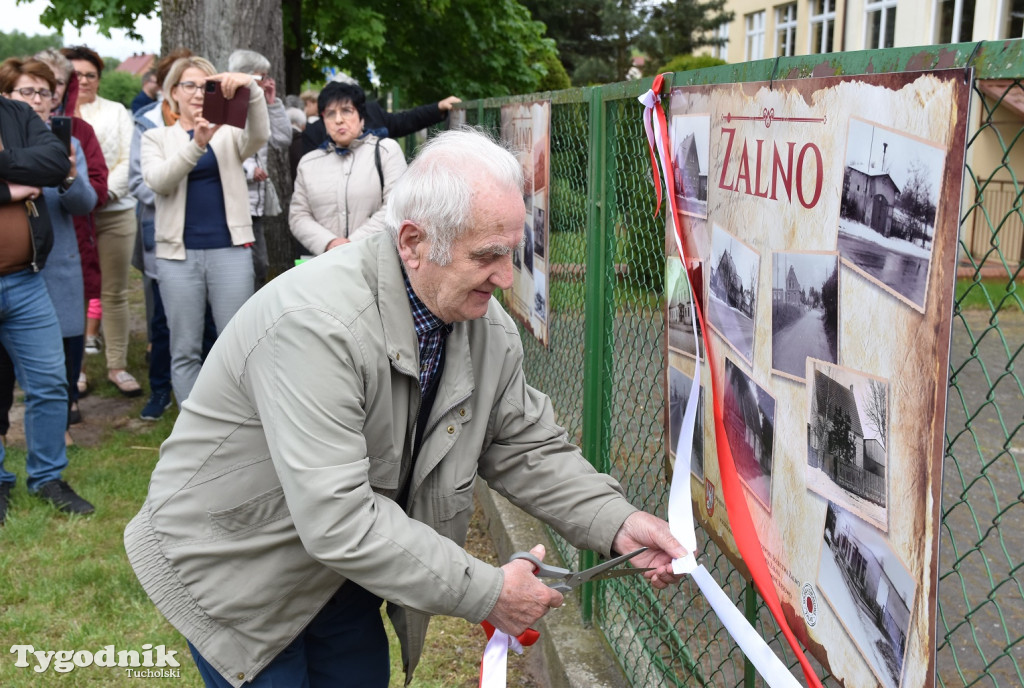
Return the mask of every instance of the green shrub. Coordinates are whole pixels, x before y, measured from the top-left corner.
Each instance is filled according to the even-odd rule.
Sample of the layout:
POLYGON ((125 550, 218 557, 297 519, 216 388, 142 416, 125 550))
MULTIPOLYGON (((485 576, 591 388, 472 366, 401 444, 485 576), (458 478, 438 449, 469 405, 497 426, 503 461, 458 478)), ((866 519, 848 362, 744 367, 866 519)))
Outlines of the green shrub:
POLYGON ((670 72, 680 72, 706 68, 726 64, 724 60, 707 55, 681 55, 675 57, 658 70, 657 73, 670 72))
POLYGON ((122 104, 129 107, 133 99, 141 88, 141 78, 130 73, 104 70, 99 86, 98 92, 99 96, 122 104))

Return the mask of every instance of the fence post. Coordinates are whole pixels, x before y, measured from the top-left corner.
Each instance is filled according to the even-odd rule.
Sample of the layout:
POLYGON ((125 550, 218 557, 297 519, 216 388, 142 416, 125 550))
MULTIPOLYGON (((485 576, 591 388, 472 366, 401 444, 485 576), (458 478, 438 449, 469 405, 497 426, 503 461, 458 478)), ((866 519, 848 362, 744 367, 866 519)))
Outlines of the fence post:
MULTIPOLYGON (((601 86, 589 89, 589 115, 590 123, 587 204, 585 303, 585 348, 582 429, 582 447, 584 454, 598 471, 607 471, 609 467, 609 439, 610 417, 608 375, 611 354, 612 296, 609 253, 613 232, 606 231, 609 215, 606 202, 607 186, 607 140, 605 107, 601 86)), ((596 589, 593 584, 585 584, 581 592, 581 610, 584 623, 590 624, 593 618, 596 589)), ((587 568, 596 564, 595 554, 584 550, 580 555, 580 568, 587 568)))
MULTIPOLYGON (((758 606, 756 589, 752 581, 747 581, 745 589, 745 617, 752 627, 756 624, 758 613, 758 606)), ((748 657, 744 656, 744 688, 754 688, 756 676, 754 666, 748 657)))

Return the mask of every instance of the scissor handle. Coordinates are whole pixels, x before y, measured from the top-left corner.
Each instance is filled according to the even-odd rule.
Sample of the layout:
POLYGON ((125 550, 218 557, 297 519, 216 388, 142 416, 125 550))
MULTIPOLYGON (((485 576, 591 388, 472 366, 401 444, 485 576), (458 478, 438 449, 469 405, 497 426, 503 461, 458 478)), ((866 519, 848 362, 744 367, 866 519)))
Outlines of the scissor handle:
MULTIPOLYGON (((521 559, 529 561, 534 567, 534 573, 537 577, 544 578, 554 578, 564 580, 568 578, 573 573, 569 570, 564 568, 549 566, 545 564, 538 558, 534 555, 528 552, 517 552, 510 557, 510 561, 521 559)), ((554 588, 556 585, 550 584, 549 586, 554 588)))

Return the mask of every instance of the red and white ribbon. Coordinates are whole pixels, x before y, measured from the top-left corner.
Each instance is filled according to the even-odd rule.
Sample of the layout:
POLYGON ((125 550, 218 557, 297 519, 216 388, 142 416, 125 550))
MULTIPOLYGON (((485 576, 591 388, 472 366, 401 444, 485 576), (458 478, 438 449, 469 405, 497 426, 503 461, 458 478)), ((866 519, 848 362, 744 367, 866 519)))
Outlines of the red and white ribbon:
POLYGON ((507 656, 510 648, 518 654, 522 654, 524 646, 533 645, 539 638, 539 632, 533 629, 529 629, 519 636, 514 637, 494 628, 495 627, 485 620, 482 624, 488 639, 481 662, 479 688, 505 688, 507 683, 507 656))
MULTIPOLYGON (((732 533, 754 583, 800 662, 806 681, 814 688, 821 688, 821 684, 785 618, 742 489, 725 432, 721 393, 715 384, 716 360, 709 338, 705 337, 705 357, 708 364, 717 452, 724 499, 732 533)), ((690 573, 729 632, 762 677, 773 688, 800 685, 705 569, 697 565, 691 556, 672 562, 675 573, 690 573)), ((639 98, 644 107, 643 120, 654 169, 657 202, 655 216, 660 208, 659 162, 669 204, 670 223, 690 287, 691 310, 697 314, 702 332, 708 333, 701 304, 694 302, 689 260, 678 219, 666 115, 660 104, 664 74, 654 80, 651 90, 639 98)), ((669 499, 669 522, 674 536, 691 552, 696 548, 696 537, 693 525, 689 467, 701 369, 698 349, 698 360, 678 442, 669 499)))

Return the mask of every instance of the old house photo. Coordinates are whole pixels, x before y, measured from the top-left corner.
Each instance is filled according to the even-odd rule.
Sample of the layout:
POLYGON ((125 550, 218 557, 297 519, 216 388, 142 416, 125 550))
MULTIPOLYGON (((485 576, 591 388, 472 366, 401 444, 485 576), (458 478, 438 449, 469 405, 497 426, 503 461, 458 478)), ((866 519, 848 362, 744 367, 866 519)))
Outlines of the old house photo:
POLYGON ((758 385, 738 366, 729 359, 725 360, 724 421, 726 433, 738 476, 766 510, 771 511, 771 489, 775 425, 775 399, 766 391, 758 385))
POLYGON ((716 224, 713 229, 710 265, 708 313, 709 326, 716 330, 749 365, 753 359, 757 289, 760 259, 759 254, 716 224))
POLYGON ((682 213, 707 218, 709 145, 711 125, 711 119, 709 114, 674 115, 671 120, 671 129, 672 155, 674 168, 673 174, 678 208, 682 213))
POLYGON ((841 200, 837 249, 845 262, 866 277, 923 312, 932 251, 945 157, 944 151, 934 144, 885 127, 855 118, 850 118, 841 200))
MULTIPOLYGON (((665 287, 666 291, 666 329, 669 349, 697 358, 699 346, 703 346, 703 336, 700 329, 699 319, 696 310, 701 292, 695 290, 691 296, 690 284, 680 259, 674 256, 669 256, 666 261, 665 287)), ((702 278, 702 267, 698 264, 692 278, 699 282, 702 278)))
POLYGON ((814 358, 834 363, 838 361, 838 333, 839 311, 838 282, 838 256, 834 253, 778 253, 772 255, 772 368, 774 373, 800 380, 804 379, 806 358, 814 358))
POLYGON ((899 688, 902 677, 916 589, 915 580, 903 562, 898 558, 881 532, 830 501, 826 514, 817 580, 818 587, 879 682, 884 688, 899 688))
POLYGON ((808 406, 810 413, 807 425, 807 484, 809 489, 850 511, 883 531, 888 531, 887 507, 888 495, 887 447, 889 410, 889 384, 884 380, 823 361, 808 358, 807 367, 808 406))
MULTIPOLYGON (((669 371, 668 400, 669 429, 667 450, 673 466, 679 460, 677 449, 683 423, 683 418, 694 380, 670 362, 669 371)), ((701 481, 704 477, 704 421, 704 388, 699 386, 695 423, 691 445, 690 470, 701 481)))

